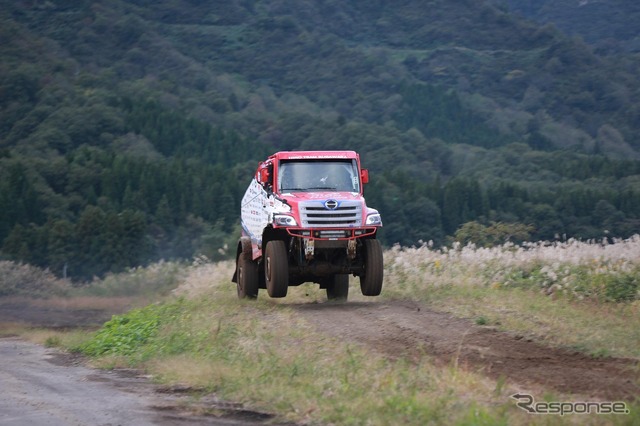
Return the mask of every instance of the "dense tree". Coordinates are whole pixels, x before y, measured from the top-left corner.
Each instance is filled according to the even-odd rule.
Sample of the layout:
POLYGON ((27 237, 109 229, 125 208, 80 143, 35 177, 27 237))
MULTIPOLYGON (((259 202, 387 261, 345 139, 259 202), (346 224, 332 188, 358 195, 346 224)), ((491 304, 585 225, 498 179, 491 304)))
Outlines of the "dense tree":
MULTIPOLYGON (((552 25, 540 26, 520 19, 489 1, 318 2, 269 0, 261 2, 235 0, 211 3, 183 0, 0 2, 0 256, 50 267, 57 274, 82 279, 163 258, 188 258, 199 252, 219 259, 238 233, 239 202, 258 161, 276 150, 315 149, 352 149, 361 153, 363 164, 371 170, 372 183, 365 188, 368 203, 381 211, 385 225, 380 236, 384 243, 409 245, 431 240, 440 245, 470 222, 482 232, 476 237, 503 232, 499 226, 526 227, 532 238, 552 239, 562 235, 584 238, 631 235, 640 231, 639 145, 639 58, 628 54, 638 42, 625 29, 625 18, 610 8, 605 11, 622 38, 594 45, 564 35, 552 25)), ((535 16, 550 15, 549 2, 524 2, 535 16)), ((564 0, 558 10, 578 7, 564 0)), ((599 28, 594 37, 609 31, 599 28)))
POLYGON ((474 244, 481 247, 489 247, 504 244, 508 242, 515 243, 521 243, 527 241, 531 238, 532 226, 518 223, 511 223, 493 222, 489 225, 484 225, 476 221, 472 221, 464 224, 456 231, 454 237, 456 241, 464 245, 469 244, 474 244))

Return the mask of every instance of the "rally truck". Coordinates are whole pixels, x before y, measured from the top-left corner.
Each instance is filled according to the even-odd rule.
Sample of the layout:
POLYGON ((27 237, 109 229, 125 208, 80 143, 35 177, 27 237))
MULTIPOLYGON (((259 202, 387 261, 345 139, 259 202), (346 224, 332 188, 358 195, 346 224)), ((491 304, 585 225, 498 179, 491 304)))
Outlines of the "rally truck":
POLYGON ((241 216, 242 234, 237 246, 235 271, 232 281, 237 284, 238 298, 256 298, 260 289, 266 289, 271 298, 286 297, 289 286, 297 286, 305 282, 318 283, 330 300, 346 300, 349 292, 349 275, 359 277, 361 291, 364 296, 378 296, 381 292, 383 281, 383 252, 376 235, 382 224, 381 216, 377 210, 367 207, 363 194, 363 185, 369 182, 369 170, 361 168, 359 155, 352 151, 293 151, 275 153, 259 164, 254 176, 241 202, 241 216))

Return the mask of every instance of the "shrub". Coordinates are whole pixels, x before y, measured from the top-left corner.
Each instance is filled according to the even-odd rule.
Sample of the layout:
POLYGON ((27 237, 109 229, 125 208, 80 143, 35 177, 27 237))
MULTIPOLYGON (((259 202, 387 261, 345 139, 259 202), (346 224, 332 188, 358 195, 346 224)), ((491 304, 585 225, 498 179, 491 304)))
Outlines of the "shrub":
POLYGON ((163 295, 167 294, 178 286, 185 272, 184 266, 177 262, 166 262, 162 261, 145 267, 132 268, 125 272, 114 274, 108 274, 102 279, 96 278, 84 287, 77 293, 94 296, 109 297, 132 296, 148 296, 163 295))
POLYGON ((126 314, 115 316, 109 321, 95 334, 93 338, 78 348, 77 349, 87 355, 93 356, 110 354, 113 355, 128 355, 136 351, 140 346, 144 344, 157 333, 161 322, 161 315, 164 308, 162 305, 151 305, 141 309, 134 310, 126 314))
POLYGON ((626 274, 613 276, 606 282, 605 293, 607 299, 615 302, 628 301, 639 299, 638 273, 633 274, 626 274))

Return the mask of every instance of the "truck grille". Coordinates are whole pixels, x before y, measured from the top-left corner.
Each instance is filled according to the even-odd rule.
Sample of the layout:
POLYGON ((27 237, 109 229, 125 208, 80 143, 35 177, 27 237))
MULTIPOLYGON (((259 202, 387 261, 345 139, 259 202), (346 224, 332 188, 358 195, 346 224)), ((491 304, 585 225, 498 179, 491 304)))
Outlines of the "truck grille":
POLYGON ((325 207, 326 202, 316 201, 318 202, 306 202, 300 204, 300 213, 303 227, 345 227, 362 226, 362 203, 355 201, 344 201, 338 202, 337 208, 331 209, 325 207))

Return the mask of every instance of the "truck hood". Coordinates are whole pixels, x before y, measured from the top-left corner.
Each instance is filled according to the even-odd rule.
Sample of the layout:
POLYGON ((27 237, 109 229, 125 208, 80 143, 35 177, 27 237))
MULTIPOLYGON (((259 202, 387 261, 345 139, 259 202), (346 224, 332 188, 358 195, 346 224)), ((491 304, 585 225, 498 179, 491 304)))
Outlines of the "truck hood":
POLYGON ((281 193, 280 197, 289 201, 297 202, 309 200, 326 200, 330 199, 349 200, 364 200, 361 194, 350 192, 338 192, 334 191, 318 192, 304 192, 291 192, 281 193))

